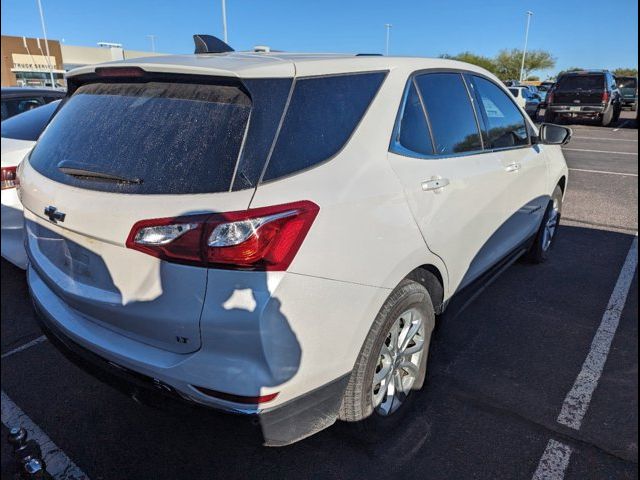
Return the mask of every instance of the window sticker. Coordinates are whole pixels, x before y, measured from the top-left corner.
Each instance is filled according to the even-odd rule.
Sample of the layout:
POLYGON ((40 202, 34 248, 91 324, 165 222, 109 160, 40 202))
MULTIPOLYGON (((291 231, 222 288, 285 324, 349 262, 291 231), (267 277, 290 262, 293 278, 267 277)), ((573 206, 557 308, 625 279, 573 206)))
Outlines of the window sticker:
POLYGON ((482 101, 487 115, 490 118, 504 118, 504 115, 497 106, 492 100, 486 97, 482 97, 482 101))

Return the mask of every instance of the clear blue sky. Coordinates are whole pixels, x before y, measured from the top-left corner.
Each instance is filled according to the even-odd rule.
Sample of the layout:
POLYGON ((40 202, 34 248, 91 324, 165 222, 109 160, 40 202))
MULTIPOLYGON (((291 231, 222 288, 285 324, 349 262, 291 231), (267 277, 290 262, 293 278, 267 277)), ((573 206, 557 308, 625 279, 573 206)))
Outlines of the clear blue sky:
MULTIPOLYGON (((534 11, 530 33, 529 48, 549 50, 557 59, 556 70, 574 66, 589 68, 637 67, 638 49, 638 8, 636 0, 535 0, 459 0, 455 1, 385 0, 296 0, 227 0, 229 42, 236 50, 247 49, 255 45, 269 45, 274 49, 315 52, 384 52, 385 23, 392 23, 390 54, 431 56, 468 50, 490 56, 504 48, 521 48, 524 40, 525 11, 534 11)), ((222 37, 221 0, 42 0, 49 37, 73 45, 95 46, 98 41, 122 42, 127 49, 150 50, 149 34, 156 34, 156 51, 170 53, 191 53, 193 49, 191 34, 210 33, 222 37)), ((1 34, 24 36, 42 36, 35 0, 1 0, 2 13, 1 34)))

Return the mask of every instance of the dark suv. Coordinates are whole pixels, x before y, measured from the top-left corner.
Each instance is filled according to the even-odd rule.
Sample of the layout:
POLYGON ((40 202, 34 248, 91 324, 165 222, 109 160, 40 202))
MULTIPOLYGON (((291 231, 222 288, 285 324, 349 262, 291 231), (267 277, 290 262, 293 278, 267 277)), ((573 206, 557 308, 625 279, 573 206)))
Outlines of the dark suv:
POLYGON ((631 76, 617 76, 618 85, 622 95, 623 107, 627 107, 636 112, 637 107, 638 97, 638 81, 637 77, 631 76))
POLYGON ((562 118, 591 118, 599 121, 602 126, 607 126, 618 120, 622 109, 622 96, 617 84, 616 79, 612 73, 606 70, 599 70, 595 71, 579 71, 562 74, 553 88, 547 95, 546 101, 547 105, 545 116, 545 122, 553 123, 562 118))

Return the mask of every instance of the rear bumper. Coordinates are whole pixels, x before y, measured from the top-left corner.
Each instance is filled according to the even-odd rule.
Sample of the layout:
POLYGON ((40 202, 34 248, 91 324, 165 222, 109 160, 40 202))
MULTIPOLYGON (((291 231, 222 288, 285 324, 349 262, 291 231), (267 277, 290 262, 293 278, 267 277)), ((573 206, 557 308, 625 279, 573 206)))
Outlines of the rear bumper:
POLYGON ((177 353, 144 343, 91 320, 86 314, 71 307, 50 286, 36 263, 30 262, 27 277, 34 304, 48 333, 59 340, 57 344, 75 352, 96 370, 124 381, 127 393, 138 388, 146 388, 178 399, 224 411, 255 416, 261 424, 265 445, 286 445, 319 431, 335 422, 349 375, 371 323, 389 293, 384 289, 290 273, 277 272, 279 276, 266 279, 254 272, 211 271, 201 321, 202 347, 195 352, 177 353), (243 404, 204 394, 193 386, 241 396, 267 395, 278 391, 275 400, 257 405, 243 404))
POLYGON ((606 109, 606 107, 601 105, 551 105, 546 108, 552 112, 559 114, 568 114, 589 115, 593 115, 602 114, 606 109))
MULTIPOLYGON (((277 407, 268 409, 236 408, 229 408, 222 405, 204 405, 157 378, 140 373, 92 352, 75 341, 66 333, 50 312, 46 310, 32 290, 33 305, 41 328, 51 343, 71 361, 86 372, 127 395, 136 398, 142 395, 151 395, 173 403, 186 403, 198 407, 209 407, 226 412, 250 416, 261 429, 262 441, 265 446, 285 446, 311 435, 331 425, 336 421, 343 395, 349 379, 349 373, 310 392, 277 407)), ((29 275, 31 281, 36 273, 30 268, 29 275)))

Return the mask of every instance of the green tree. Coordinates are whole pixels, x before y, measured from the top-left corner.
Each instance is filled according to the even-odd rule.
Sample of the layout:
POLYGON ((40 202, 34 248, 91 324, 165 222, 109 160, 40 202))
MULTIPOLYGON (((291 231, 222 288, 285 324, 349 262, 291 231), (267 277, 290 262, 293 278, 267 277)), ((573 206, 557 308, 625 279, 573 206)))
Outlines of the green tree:
MULTIPOLYGON (((494 60, 497 68, 497 73, 500 78, 504 80, 513 79, 519 79, 522 59, 522 50, 519 49, 501 50, 494 60)), ((524 65, 524 78, 528 77, 533 71, 537 71, 550 69, 554 67, 556 62, 555 58, 548 52, 541 50, 532 50, 527 52, 524 65)))
POLYGON ((440 55, 440 58, 449 59, 460 61, 472 64, 478 66, 487 70, 497 75, 497 69, 494 60, 486 56, 478 55, 468 51, 467 51, 454 55, 444 54, 440 55))
POLYGON ((637 68, 618 68, 614 70, 613 69, 613 74, 617 76, 637 76, 638 72, 637 68))
POLYGON ((526 78, 527 81, 540 81, 540 77, 535 75, 531 75, 526 78))

